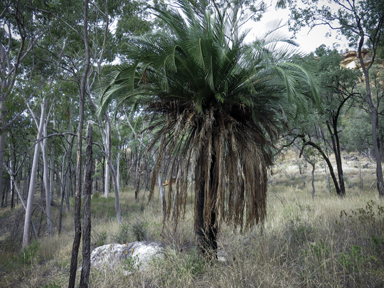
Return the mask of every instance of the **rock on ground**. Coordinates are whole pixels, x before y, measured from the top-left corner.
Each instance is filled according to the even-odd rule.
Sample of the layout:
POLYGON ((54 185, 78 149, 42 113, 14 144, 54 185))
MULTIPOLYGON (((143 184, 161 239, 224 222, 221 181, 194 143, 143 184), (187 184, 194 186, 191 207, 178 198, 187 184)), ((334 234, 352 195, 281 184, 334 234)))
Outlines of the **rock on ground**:
POLYGON ((162 257, 161 253, 162 249, 161 243, 155 242, 144 242, 132 242, 128 244, 120 244, 114 243, 101 246, 94 249, 91 254, 91 267, 100 270, 107 268, 114 271, 119 266, 123 268, 126 272, 127 275, 135 271, 142 271, 146 270, 149 260, 155 257, 162 257))

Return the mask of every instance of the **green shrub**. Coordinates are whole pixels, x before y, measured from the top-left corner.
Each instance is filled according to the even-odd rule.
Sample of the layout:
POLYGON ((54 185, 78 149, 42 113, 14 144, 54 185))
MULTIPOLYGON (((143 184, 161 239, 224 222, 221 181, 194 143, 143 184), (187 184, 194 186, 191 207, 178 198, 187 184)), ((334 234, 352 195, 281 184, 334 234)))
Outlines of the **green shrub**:
POLYGON ((350 250, 349 253, 340 253, 340 255, 337 260, 348 272, 358 272, 363 265, 370 260, 373 260, 373 258, 369 256, 363 254, 362 249, 360 246, 356 245, 352 245, 350 250))
POLYGON ((130 237, 129 228, 127 224, 122 224, 120 227, 119 232, 118 230, 117 234, 111 236, 113 242, 119 243, 123 244, 131 242, 130 241, 130 237))
POLYGON ((124 270, 131 273, 134 273, 140 270, 141 264, 138 260, 138 256, 134 257, 127 257, 124 262, 123 267, 124 270), (137 260, 137 264, 136 262, 137 260))
POLYGON ((147 240, 147 232, 148 222, 139 218, 137 218, 131 226, 131 231, 136 241, 143 241, 147 240))
POLYGON ((97 232, 93 231, 93 235, 94 234, 96 235, 92 238, 94 238, 94 242, 96 246, 97 247, 102 246, 106 244, 106 241, 108 236, 106 232, 104 231, 99 234, 97 232))
POLYGON ((22 250, 17 256, 16 262, 20 265, 28 265, 32 264, 35 259, 36 261, 37 254, 40 248, 40 243, 38 242, 34 242, 22 250))

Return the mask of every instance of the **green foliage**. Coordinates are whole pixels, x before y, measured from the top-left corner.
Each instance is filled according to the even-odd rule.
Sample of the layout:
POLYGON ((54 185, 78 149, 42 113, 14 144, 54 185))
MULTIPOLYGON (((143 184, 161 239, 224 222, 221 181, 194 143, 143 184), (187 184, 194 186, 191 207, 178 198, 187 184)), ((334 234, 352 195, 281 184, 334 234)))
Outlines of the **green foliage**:
POLYGON ((95 244, 97 247, 102 246, 106 244, 107 236, 108 238, 107 232, 104 231, 100 233, 96 233, 96 231, 92 231, 92 234, 91 234, 94 240, 93 240, 95 244))
POLYGON ((370 261, 375 260, 375 257, 366 255, 364 255, 362 247, 361 247, 357 245, 352 245, 349 252, 347 253, 340 253, 340 255, 337 260, 348 272, 357 272, 361 269, 364 264, 370 261))
POLYGON ((115 242, 120 243, 128 243, 132 241, 144 241, 148 240, 148 234, 147 236, 148 226, 149 225, 148 221, 143 219, 139 217, 135 217, 128 223, 124 223, 120 225, 119 230, 116 234, 112 236, 112 240, 115 242))
POLYGON ((147 240, 147 234, 148 222, 139 218, 136 218, 130 227, 131 232, 137 241, 142 241, 147 240))
POLYGON ((100 198, 100 193, 97 192, 92 195, 92 199, 95 199, 93 200, 98 199, 100 198))
POLYGON ((364 245, 360 244, 352 244, 347 252, 341 252, 337 259, 342 266, 350 273, 360 271, 364 265, 370 264, 370 265, 382 263, 384 254, 384 207, 372 200, 366 203, 365 207, 356 209, 349 212, 343 209, 340 213, 340 220, 336 220, 336 224, 342 227, 347 226, 356 234, 355 239, 356 243, 364 243, 364 245))
POLYGON ((318 241, 313 244, 309 244, 311 252, 316 258, 318 263, 319 267, 323 265, 323 263, 327 256, 327 253, 329 253, 329 249, 326 246, 325 242, 321 241, 318 241))
POLYGON ((30 265, 36 260, 38 251, 40 250, 40 243, 36 241, 37 242, 34 242, 27 247, 22 250, 16 257, 15 262, 19 265, 30 265))
MULTIPOLYGON (((106 218, 104 217, 110 218, 114 218, 116 215, 115 206, 115 201, 114 197, 109 197, 107 198, 103 197, 93 196, 91 202, 91 212, 92 216, 99 218, 106 218)), ((97 194, 99 193, 94 193, 97 194)))
POLYGON ((116 235, 112 235, 112 241, 119 243, 129 243, 131 238, 129 231, 129 227, 128 225, 124 223, 125 224, 120 225, 119 230, 116 235))
POLYGON ((307 224, 302 222, 298 217, 291 219, 287 228, 287 234, 288 232, 291 236, 291 240, 294 246, 295 245, 300 246, 307 242, 311 240, 311 234, 314 232, 312 227, 311 226, 307 224))
POLYGON ((142 265, 142 264, 139 260, 139 258, 137 254, 135 257, 130 256, 128 257, 124 260, 123 269, 128 272, 133 273, 134 273, 140 270, 140 268, 142 265))
POLYGON ((182 275, 187 274, 192 275, 195 277, 202 275, 206 268, 207 263, 205 259, 201 257, 196 249, 194 249, 190 251, 183 257, 182 261, 178 267, 178 274, 182 275))
POLYGON ((359 37, 361 36, 369 41, 368 45, 372 48, 371 44, 377 46, 377 37, 380 33, 376 33, 383 28, 384 24, 382 20, 384 9, 384 0, 344 1, 334 1, 334 5, 320 5, 318 0, 304 0, 300 1, 294 0, 288 0, 289 5, 291 12, 290 28, 296 32, 303 27, 313 27, 317 25, 328 25, 332 27, 347 38, 351 47, 356 47, 359 42, 359 37))
POLYGON ((340 219, 345 219, 353 224, 357 224, 361 225, 367 229, 369 229, 373 232, 377 232, 381 236, 384 231, 384 206, 377 204, 372 200, 367 202, 365 207, 356 209, 357 210, 352 210, 349 215, 344 209, 340 213, 340 219))
MULTIPOLYGON (((150 146, 159 145, 158 155, 170 155, 167 160, 160 156, 154 166, 150 190, 151 199, 162 162, 167 161, 165 175, 180 171, 176 187, 175 205, 166 201, 176 209, 172 216, 176 222, 184 212, 189 171, 195 174, 195 182, 208 183, 217 190, 209 194, 210 187, 204 187, 205 206, 214 203, 214 211, 227 210, 231 213, 217 213, 216 222, 225 221, 248 228, 262 221, 265 216, 267 166, 272 165, 273 143, 286 127, 288 117, 293 117, 299 110, 304 111, 308 99, 318 101, 317 88, 310 74, 299 65, 288 60, 289 51, 277 49, 275 43, 280 40, 273 37, 275 29, 253 43, 248 45, 244 40, 245 34, 236 39, 227 34, 232 28, 229 15, 222 15, 218 12, 196 14, 196 8, 188 1, 177 1, 180 9, 168 10, 152 8, 157 17, 164 22, 167 30, 162 29, 140 37, 135 37, 126 52, 127 62, 117 67, 106 84, 101 99, 101 114, 110 105, 118 104, 117 110, 123 105, 145 109, 152 121, 148 129, 154 132, 153 141, 150 146), (238 170, 244 170, 244 177, 238 177, 238 170), (224 187, 228 178, 230 185, 226 192, 224 187), (224 201, 228 198, 240 201, 224 201), (221 161, 216 168, 213 163, 221 161), (212 173, 212 169, 217 169, 217 173, 212 173), (191 169, 190 162, 196 166, 191 169), (181 156, 187 159, 177 159, 181 156)), ((209 223, 212 207, 204 209, 204 224, 209 223)), ((170 184, 167 189, 170 196, 173 192, 170 184)), ((284 43, 293 44, 287 38, 284 43)), ((197 193, 201 186, 196 186, 197 193)))

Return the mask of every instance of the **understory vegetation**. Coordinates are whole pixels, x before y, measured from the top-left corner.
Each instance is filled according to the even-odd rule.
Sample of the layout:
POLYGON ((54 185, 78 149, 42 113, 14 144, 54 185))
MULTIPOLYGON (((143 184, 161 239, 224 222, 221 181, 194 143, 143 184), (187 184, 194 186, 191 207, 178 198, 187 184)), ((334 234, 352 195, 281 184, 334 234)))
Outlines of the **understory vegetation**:
MULTIPOLYGON (((352 184, 360 182, 356 163, 350 162, 347 166, 348 183, 347 195, 343 198, 336 196, 333 188, 328 194, 325 175, 319 163, 315 181, 315 200, 312 200, 311 169, 307 167, 301 175, 294 156, 290 155, 284 159, 278 160, 269 179, 269 188, 267 206, 268 215, 264 225, 249 231, 238 231, 224 224, 220 226, 218 261, 210 264, 199 255, 194 234, 192 209, 193 203, 192 194, 188 195, 187 213, 175 231, 172 223, 162 226, 161 206, 157 193, 148 205, 147 201, 148 191, 140 191, 138 202, 134 198, 134 188, 121 192, 122 226, 117 223, 113 212, 114 202, 113 196, 106 199, 96 192, 92 199, 92 248, 110 243, 128 243, 134 241, 161 241, 164 247, 164 258, 152 261, 147 271, 139 273, 132 263, 126 263, 120 270, 103 272, 91 270, 90 287, 367 287, 384 287, 384 204, 375 189, 369 189, 374 178, 374 169, 365 169, 363 175, 364 183, 362 188, 352 184), (135 273, 125 277, 123 268, 135 273)), ((0 261, 0 287, 67 287, 72 246, 73 222, 73 212, 66 214, 63 223, 64 232, 52 237, 44 236, 45 224, 39 225, 40 213, 37 207, 34 213, 34 221, 40 233, 40 241, 32 243, 26 250, 21 250, 21 239, 14 238, 20 234, 19 219, 22 215, 22 206, 12 211, 5 209, 1 210, 0 261)), ((53 214, 57 215, 58 209, 53 209, 53 214)), ((57 223, 57 217, 52 223, 57 223)))

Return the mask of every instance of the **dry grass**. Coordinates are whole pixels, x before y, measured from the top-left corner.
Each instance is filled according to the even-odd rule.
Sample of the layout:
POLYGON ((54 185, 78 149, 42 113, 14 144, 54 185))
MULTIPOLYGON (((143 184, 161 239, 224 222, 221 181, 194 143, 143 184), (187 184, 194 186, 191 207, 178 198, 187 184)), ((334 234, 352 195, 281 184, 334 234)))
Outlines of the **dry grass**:
MULTIPOLYGON (((111 272, 92 271, 90 279, 90 287, 295 287, 384 287, 384 199, 379 199, 377 191, 368 189, 373 180, 372 169, 364 169, 364 189, 360 191, 358 184, 347 189, 347 196, 343 199, 327 192, 324 170, 319 164, 317 168, 315 201, 311 199, 310 168, 303 175, 299 174, 294 153, 284 160, 280 159, 274 170, 278 173, 270 177, 270 183, 268 201, 268 215, 263 228, 257 227, 250 231, 242 233, 222 224, 220 228, 220 255, 225 255, 226 262, 208 263, 197 253, 193 230, 193 214, 188 212, 176 231, 171 223, 162 230, 160 204, 156 198, 148 206, 143 196, 137 203, 133 198, 133 191, 124 191, 121 196, 124 226, 119 226, 115 220, 113 207, 114 198, 93 197, 93 205, 92 240, 94 246, 117 241, 126 242, 135 241, 142 229, 147 240, 162 241, 165 247, 164 258, 152 262, 148 271, 125 276, 122 270, 111 272)), ((26 252, 10 252, 5 249, 6 238, 10 236, 10 231, 3 233, 0 237, 0 287, 47 287, 51 288, 67 286, 72 242, 72 238, 64 233, 53 238, 43 237, 39 245, 35 244, 26 252)), ((359 170, 354 163, 347 164, 346 172, 349 183, 359 182, 359 170)), ((70 212, 65 218, 64 227, 69 232, 73 231, 73 216, 70 212)), ((17 219, 16 211, 6 211, 1 214, 1 221, 17 219)), ((189 210, 193 207, 189 201, 189 210)))

